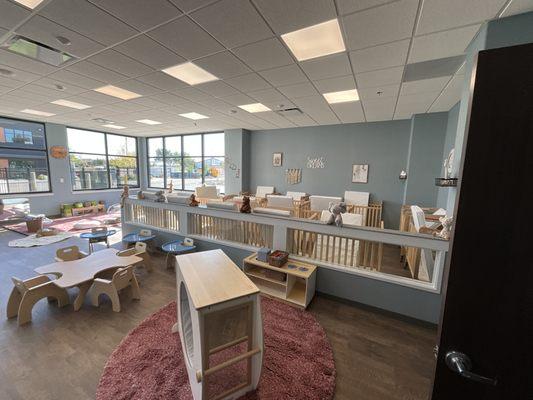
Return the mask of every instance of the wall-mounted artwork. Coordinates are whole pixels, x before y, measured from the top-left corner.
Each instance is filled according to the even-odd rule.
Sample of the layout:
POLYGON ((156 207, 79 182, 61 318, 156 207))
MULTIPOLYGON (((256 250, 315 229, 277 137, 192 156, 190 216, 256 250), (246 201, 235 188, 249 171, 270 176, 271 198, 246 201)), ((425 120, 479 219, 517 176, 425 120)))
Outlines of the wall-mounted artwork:
POLYGON ((326 162, 326 161, 325 157, 307 157, 307 168, 314 169, 320 169, 325 168, 326 162))
POLYGON ((282 166, 282 159, 283 153, 279 152, 275 153, 273 153, 273 156, 272 163, 274 167, 278 167, 282 166))
POLYGON ((50 149, 50 153, 53 158, 62 159, 67 157, 68 153, 68 151, 66 147, 64 146, 51 146, 50 149))
POLYGON ((288 184, 297 184, 301 182, 301 176, 302 170, 298 168, 294 168, 290 169, 286 169, 286 180, 288 184))
POLYGON ((368 168, 369 168, 368 164, 354 164, 352 167, 352 183, 368 183, 368 168))

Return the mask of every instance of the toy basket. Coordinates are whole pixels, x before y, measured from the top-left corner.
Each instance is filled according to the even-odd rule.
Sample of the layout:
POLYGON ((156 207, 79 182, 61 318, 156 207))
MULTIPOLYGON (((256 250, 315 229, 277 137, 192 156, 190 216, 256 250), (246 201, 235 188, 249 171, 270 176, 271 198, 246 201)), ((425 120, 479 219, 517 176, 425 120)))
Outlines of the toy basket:
POLYGON ((37 217, 26 220, 27 229, 29 233, 33 233, 37 232, 42 229, 43 223, 43 217, 37 217))
POLYGON ((271 266, 274 266, 279 268, 281 267, 287 262, 289 253, 284 251, 278 250, 272 252, 269 256, 268 261, 271 266))

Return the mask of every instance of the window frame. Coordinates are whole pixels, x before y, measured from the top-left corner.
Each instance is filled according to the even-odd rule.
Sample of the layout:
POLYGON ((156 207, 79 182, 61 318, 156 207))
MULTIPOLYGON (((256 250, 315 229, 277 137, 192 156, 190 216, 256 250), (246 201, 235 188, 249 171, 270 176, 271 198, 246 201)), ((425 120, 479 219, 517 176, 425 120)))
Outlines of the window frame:
POLYGON ((67 150, 68 148, 68 129, 74 129, 89 132, 99 133, 104 135, 105 154, 78 152, 72 152, 68 150, 69 165, 71 180, 71 190, 76 193, 81 192, 103 191, 116 190, 123 190, 124 185, 118 185, 118 182, 116 188, 111 187, 111 177, 109 161, 109 157, 124 157, 135 158, 136 162, 136 167, 137 185, 132 185, 128 183, 128 187, 133 189, 140 188, 139 161, 139 138, 134 136, 122 134, 75 127, 71 126, 66 126, 67 134, 67 150), (105 157, 108 183, 108 187, 104 188, 78 189, 74 189, 72 178, 73 174, 72 165, 70 158, 70 154, 77 154, 100 157, 105 157), (108 149, 108 135, 120 136, 134 139, 136 144, 136 153, 135 157, 131 156, 126 156, 113 154, 109 154, 108 149))
MULTIPOLYGON (((215 134, 225 134, 225 131, 216 131, 210 132, 184 134, 152 136, 146 138, 147 181, 149 189, 168 189, 167 174, 167 167, 166 162, 167 158, 172 159, 179 159, 181 163, 181 188, 174 187, 175 190, 194 193, 194 190, 189 190, 185 189, 184 164, 184 158, 201 158, 202 161, 201 184, 204 184, 205 180, 205 160, 206 156, 205 151, 205 136, 215 134), (194 136, 199 134, 201 137, 201 155, 184 156, 184 137, 189 136, 194 136), (151 182, 150 161, 153 159, 161 159, 163 168, 163 183, 164 187, 152 186, 151 182), (176 137, 180 137, 180 149, 181 153, 179 157, 167 157, 166 152, 166 142, 165 138, 174 138, 176 137), (162 157, 150 156, 150 139, 162 139, 162 157)), ((212 159, 214 157, 226 158, 225 154, 221 156, 206 155, 212 159)))
POLYGON ((52 175, 50 167, 49 156, 49 151, 47 139, 46 124, 42 122, 17 118, 8 117, 0 115, 0 118, 3 119, 28 123, 34 123, 39 124, 43 126, 44 145, 44 149, 34 149, 21 147, 11 146, 3 146, 0 142, 0 148, 10 149, 17 150, 21 150, 39 152, 44 152, 46 157, 46 162, 48 174, 48 191, 40 191, 18 192, 14 192, 0 193, 0 196, 7 196, 30 195, 44 195, 53 193, 52 182, 52 175))

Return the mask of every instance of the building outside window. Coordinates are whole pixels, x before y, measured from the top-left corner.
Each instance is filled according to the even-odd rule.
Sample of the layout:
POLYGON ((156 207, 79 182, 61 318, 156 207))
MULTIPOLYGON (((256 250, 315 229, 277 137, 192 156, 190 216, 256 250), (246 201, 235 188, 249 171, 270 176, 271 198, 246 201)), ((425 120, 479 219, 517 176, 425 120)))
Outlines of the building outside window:
POLYGON ((167 188, 172 181, 174 189, 192 191, 203 184, 216 186, 220 193, 225 193, 224 159, 225 161, 224 133, 211 133, 207 134, 184 135, 148 138, 148 156, 149 188, 167 188))
POLYGON ((70 162, 72 187, 74 191, 122 188, 126 183, 131 187, 139 187, 137 153, 137 139, 133 137, 71 128, 67 128, 67 134, 70 162))
POLYGON ((44 124, 34 122, 0 118, 0 194, 51 192, 46 139, 44 124))

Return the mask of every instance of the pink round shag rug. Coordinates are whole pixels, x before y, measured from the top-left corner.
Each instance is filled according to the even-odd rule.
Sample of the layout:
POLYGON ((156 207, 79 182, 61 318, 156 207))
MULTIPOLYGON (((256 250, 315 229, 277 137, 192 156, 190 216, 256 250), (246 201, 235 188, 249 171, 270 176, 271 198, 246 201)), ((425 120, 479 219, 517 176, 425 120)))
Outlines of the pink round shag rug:
MULTIPOLYGON (((257 390, 243 397, 248 400, 278 400, 285 399, 328 400, 333 398, 336 372, 331 348, 323 329, 311 313, 262 296, 261 300, 265 345, 261 378, 257 390)), ((126 336, 110 357, 106 365, 97 390, 96 400, 105 400, 192 399, 179 336, 171 333, 171 327, 176 321, 176 303, 172 302, 146 319, 126 336)), ((229 372, 225 376, 221 373, 214 385, 223 385, 235 377, 229 372)))

